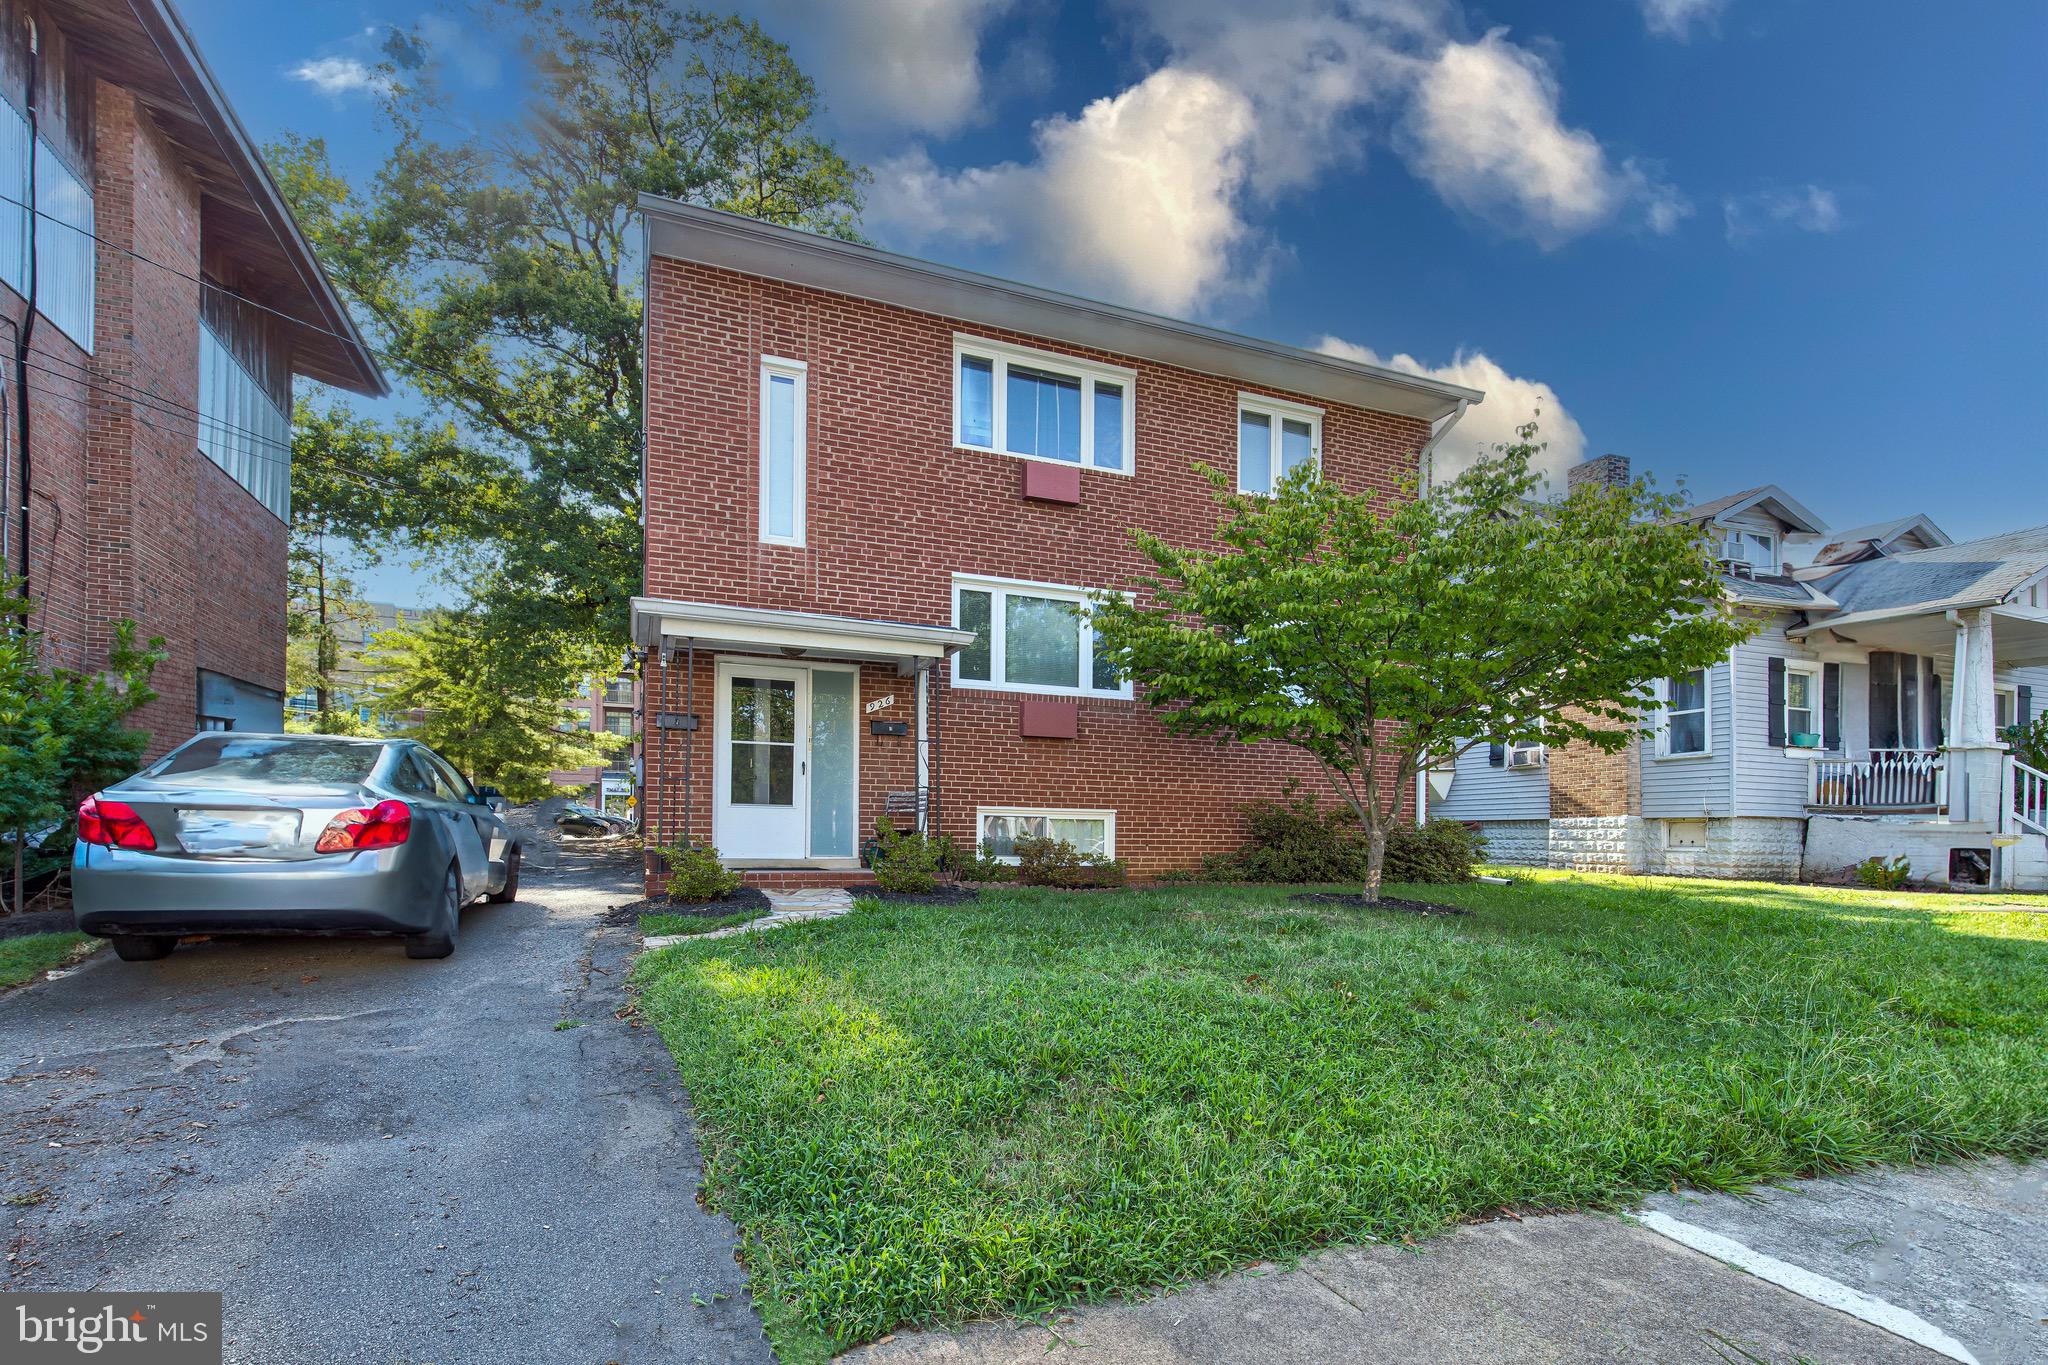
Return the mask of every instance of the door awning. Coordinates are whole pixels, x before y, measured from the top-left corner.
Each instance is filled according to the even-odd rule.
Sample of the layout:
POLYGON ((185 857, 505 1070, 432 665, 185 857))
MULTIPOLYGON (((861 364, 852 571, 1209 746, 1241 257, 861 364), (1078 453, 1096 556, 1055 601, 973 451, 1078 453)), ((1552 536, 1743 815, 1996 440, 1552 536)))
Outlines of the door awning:
POLYGON ((639 647, 697 648, 782 656, 787 658, 890 661, 907 671, 920 662, 945 658, 974 641, 974 633, 951 627, 865 619, 822 614, 637 597, 632 600, 633 638, 639 647))

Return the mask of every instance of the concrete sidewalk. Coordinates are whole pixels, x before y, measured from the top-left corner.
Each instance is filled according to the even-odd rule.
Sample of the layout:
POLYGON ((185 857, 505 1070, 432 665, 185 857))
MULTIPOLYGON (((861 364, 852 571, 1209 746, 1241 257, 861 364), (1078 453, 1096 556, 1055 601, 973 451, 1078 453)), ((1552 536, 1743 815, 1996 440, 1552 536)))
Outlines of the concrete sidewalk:
POLYGON ((1027 1362, 1067 1348, 1116 1365, 1204 1365, 1253 1360, 1322 1363, 1524 1361, 1939 1363, 1947 1356, 1823 1303, 1828 1282, 1898 1310, 1892 1321, 1937 1342, 1950 1336, 1982 1364, 2047 1361, 2048 1200, 2042 1198, 2044 1167, 1982 1162, 1972 1166, 1810 1182, 1764 1200, 1667 1198, 1652 1202, 1676 1217, 1811 1271, 1795 1293, 1618 1216, 1572 1215, 1471 1225, 1412 1249, 1383 1246, 1329 1251, 1288 1270, 1251 1271, 1201 1283, 1149 1301, 1080 1308, 1040 1324, 982 1323, 956 1333, 905 1333, 845 1357, 861 1364, 1027 1362))

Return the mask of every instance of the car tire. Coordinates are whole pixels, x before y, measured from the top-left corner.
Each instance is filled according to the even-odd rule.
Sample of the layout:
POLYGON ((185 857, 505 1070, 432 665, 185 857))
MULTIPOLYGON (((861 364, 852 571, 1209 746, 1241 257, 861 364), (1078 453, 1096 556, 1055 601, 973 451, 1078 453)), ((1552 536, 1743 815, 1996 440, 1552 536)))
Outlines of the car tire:
POLYGON ((522 852, 520 846, 515 844, 508 849, 505 861, 505 874, 503 883, 498 890, 488 893, 485 899, 490 903, 499 904, 511 903, 517 898, 522 852))
POLYGON ((407 937, 405 947, 407 957, 417 959, 444 959, 454 952, 459 929, 460 912, 463 901, 459 866, 452 861, 446 872, 437 907, 440 923, 428 932, 407 937))
POLYGON ((170 955, 176 945, 177 939, 167 936, 114 935, 109 938, 115 953, 121 961, 138 962, 159 960, 170 955))

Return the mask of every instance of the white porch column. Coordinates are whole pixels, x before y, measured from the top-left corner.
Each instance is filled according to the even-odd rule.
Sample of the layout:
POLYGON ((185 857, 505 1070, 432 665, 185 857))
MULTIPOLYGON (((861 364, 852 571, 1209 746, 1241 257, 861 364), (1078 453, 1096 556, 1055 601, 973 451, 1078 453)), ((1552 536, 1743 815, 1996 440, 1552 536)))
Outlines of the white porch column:
POLYGON ((2000 793, 2005 745, 1996 737, 1996 700, 1994 682, 1994 640, 1991 612, 1981 608, 1952 614, 1956 624, 1955 695, 1952 730, 1948 747, 1949 819, 1987 822, 1996 830, 2000 816, 2000 793))

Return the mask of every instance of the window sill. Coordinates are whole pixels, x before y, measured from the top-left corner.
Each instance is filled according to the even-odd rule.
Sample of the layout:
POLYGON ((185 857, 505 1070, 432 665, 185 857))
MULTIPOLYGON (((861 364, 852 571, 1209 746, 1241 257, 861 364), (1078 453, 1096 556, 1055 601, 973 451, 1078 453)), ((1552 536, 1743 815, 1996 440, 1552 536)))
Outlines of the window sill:
POLYGON ((1068 461, 1048 457, 1009 451, 986 446, 977 446, 962 442, 956 439, 953 444, 954 450, 981 455, 994 455, 1009 459, 1049 465, 1059 468, 1076 470, 1085 473, 1095 473, 1128 478, 1134 475, 1134 469, 1106 467, 1082 461, 1068 461))
POLYGON ((951 677, 948 681, 949 690, 1022 697, 1053 698, 1074 701, 1133 701, 1132 691, 1108 692, 1085 689, 1000 683, 951 677))
POLYGON ((1822 747, 1796 746, 1785 746, 1781 751, 1786 758, 1838 758, 1842 756, 1842 751, 1838 749, 1829 749, 1822 747))
POLYGON ((1677 754, 1660 754, 1653 756, 1652 761, 1659 763, 1688 762, 1711 758, 1714 756, 1711 750, 1697 752, 1677 754))

